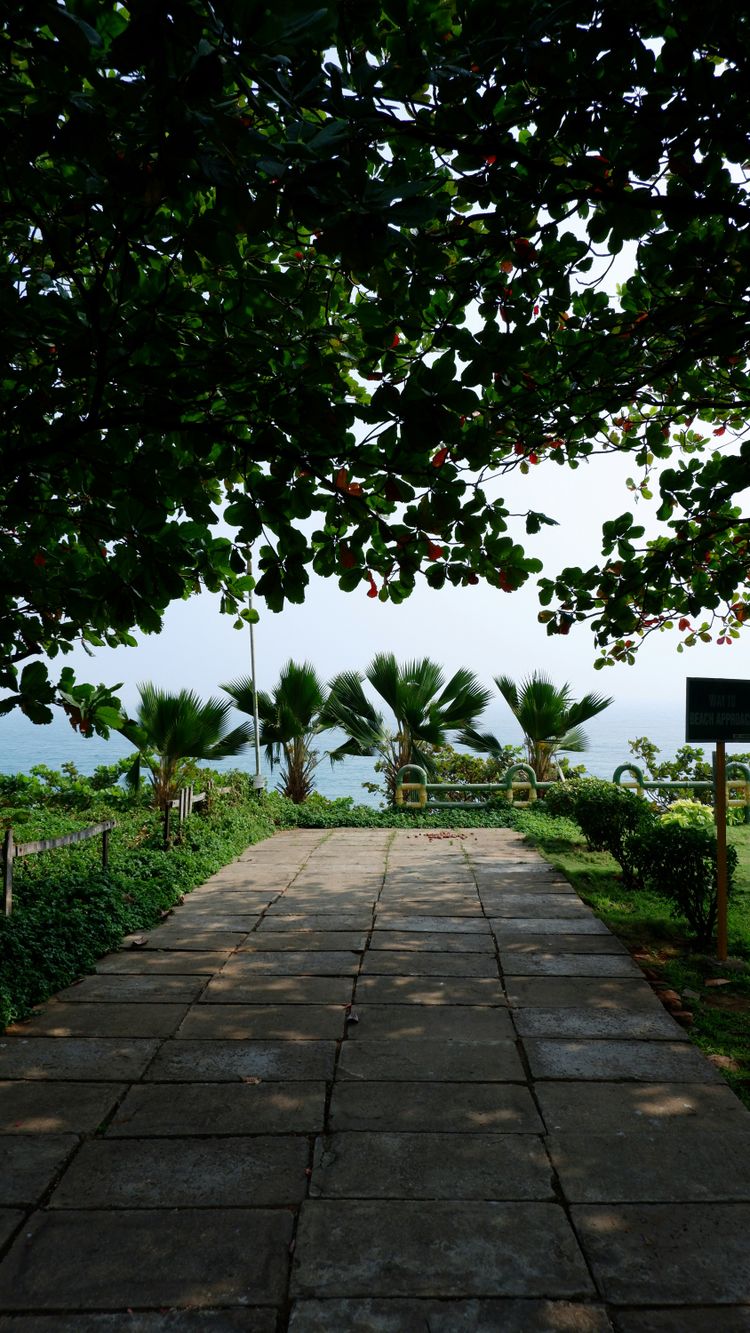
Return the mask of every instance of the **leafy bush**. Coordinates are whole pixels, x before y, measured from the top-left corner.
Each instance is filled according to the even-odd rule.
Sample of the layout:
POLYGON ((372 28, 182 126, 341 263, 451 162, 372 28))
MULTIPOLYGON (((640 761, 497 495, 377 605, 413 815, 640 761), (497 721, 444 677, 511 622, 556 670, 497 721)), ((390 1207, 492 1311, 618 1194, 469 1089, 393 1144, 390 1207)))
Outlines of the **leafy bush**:
MULTIPOLYGON (((451 746, 437 748, 431 753, 436 770, 431 780, 443 784, 459 784, 496 783, 502 780, 509 767, 523 759, 523 750, 521 746, 505 745, 499 754, 487 757, 475 754, 458 752, 451 746)), ((470 801, 473 795, 451 787, 446 793, 441 793, 441 799, 470 801)))
POLYGON ((639 851, 640 846, 632 836, 643 826, 650 826, 655 820, 654 812, 646 800, 629 791, 609 782, 593 779, 577 783, 573 801, 573 817, 582 830, 591 850, 608 851, 619 863, 626 883, 633 885, 641 882, 639 851))
MULTIPOLYGON (((669 900, 671 910, 685 918, 701 944, 708 944, 715 928, 717 908, 717 844, 715 836, 707 830, 657 821, 649 827, 642 826, 633 840, 639 843, 639 857, 647 886, 669 900)), ((737 851, 730 845, 727 849, 727 879, 730 892, 737 863, 737 851)))
POLYGON ((575 819, 576 802, 580 791, 585 784, 600 781, 596 779, 588 779, 578 778, 570 781, 558 782, 547 788, 544 794, 543 801, 545 811, 553 816, 571 819, 575 819))
POLYGON ((678 799, 670 804, 660 817, 662 825, 667 826, 675 825, 684 828, 697 828, 711 831, 714 827, 714 813, 711 807, 696 800, 686 799, 678 799))

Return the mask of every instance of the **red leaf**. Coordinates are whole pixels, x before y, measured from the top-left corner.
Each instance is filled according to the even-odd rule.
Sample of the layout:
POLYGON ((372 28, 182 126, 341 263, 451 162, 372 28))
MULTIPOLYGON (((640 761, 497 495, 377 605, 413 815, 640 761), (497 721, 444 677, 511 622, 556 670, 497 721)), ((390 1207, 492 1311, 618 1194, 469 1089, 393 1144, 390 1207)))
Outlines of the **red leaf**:
POLYGON ((370 585, 367 594, 368 598, 376 598, 378 595, 378 590, 373 578, 372 575, 369 575, 369 583, 370 585))
POLYGON ((445 447, 436 452, 432 459, 432 466, 439 469, 445 462, 449 453, 449 449, 445 447))
POLYGON ((433 561, 441 558, 444 554, 444 550, 442 547, 431 542, 428 542, 427 550, 428 558, 433 561))

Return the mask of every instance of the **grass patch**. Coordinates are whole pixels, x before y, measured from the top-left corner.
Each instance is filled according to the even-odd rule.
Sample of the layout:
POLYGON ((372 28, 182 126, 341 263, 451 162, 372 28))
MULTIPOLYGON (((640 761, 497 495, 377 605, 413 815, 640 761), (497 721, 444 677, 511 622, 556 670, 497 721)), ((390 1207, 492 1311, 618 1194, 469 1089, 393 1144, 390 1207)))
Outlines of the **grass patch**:
POLYGON ((736 1093, 750 1107, 750 826, 729 827, 728 838, 739 852, 734 891, 729 906, 729 965, 721 965, 707 953, 699 951, 684 920, 671 914, 669 903, 658 894, 629 888, 624 884, 619 864, 607 853, 589 851, 577 826, 572 821, 535 812, 519 812, 515 822, 549 862, 561 870, 584 900, 624 942, 655 986, 674 990, 682 997, 683 1007, 694 1015, 688 1032, 697 1045, 713 1058, 736 1093))

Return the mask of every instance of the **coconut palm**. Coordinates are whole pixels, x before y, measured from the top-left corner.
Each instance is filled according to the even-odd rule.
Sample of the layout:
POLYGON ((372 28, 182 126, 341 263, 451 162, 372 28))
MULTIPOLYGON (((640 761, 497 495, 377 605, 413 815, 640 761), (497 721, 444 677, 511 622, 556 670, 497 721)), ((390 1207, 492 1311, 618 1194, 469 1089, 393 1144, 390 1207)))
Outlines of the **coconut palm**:
POLYGON ((357 672, 342 672, 330 682, 328 700, 322 715, 325 725, 342 729, 348 739, 329 755, 334 762, 350 755, 377 756, 384 774, 388 796, 393 799, 398 771, 407 764, 418 764, 431 774, 434 768, 431 748, 444 746, 457 730, 471 726, 487 705, 490 695, 467 669, 459 669, 445 685, 441 667, 427 658, 399 664, 392 653, 377 654, 363 676, 357 672), (364 692, 363 683, 366 679, 392 712, 396 730, 388 727, 381 713, 364 692))
MULTIPOLYGON (((507 676, 497 676, 495 683, 523 730, 528 763, 533 769, 539 781, 547 781, 555 776, 555 757, 558 752, 582 752, 587 746, 587 739, 580 725, 605 709, 613 702, 611 698, 592 693, 575 702, 568 684, 558 687, 543 672, 535 672, 518 686, 507 676)), ((459 741, 492 756, 503 749, 500 743, 491 733, 480 733, 472 728, 466 728, 459 737, 459 741)))
POLYGON ((139 753, 132 771, 133 782, 139 782, 141 765, 148 767, 152 781, 155 804, 163 809, 175 796, 182 783, 181 778, 187 760, 215 760, 240 754, 251 740, 252 732, 247 723, 227 731, 231 702, 213 698, 203 703, 193 691, 183 690, 176 694, 167 693, 149 682, 139 685, 140 702, 136 718, 127 720, 121 728, 124 735, 138 747, 139 753))
MULTIPOLYGON (((259 724, 259 742, 265 749, 266 758, 272 768, 283 759, 278 789, 296 803, 301 803, 310 795, 314 785, 314 771, 319 762, 318 754, 311 746, 322 727, 319 718, 324 702, 324 687, 310 662, 298 663, 290 660, 282 668, 278 682, 272 694, 259 691, 257 697, 259 724)), ((253 680, 246 676, 222 686, 242 712, 253 714, 253 680)))

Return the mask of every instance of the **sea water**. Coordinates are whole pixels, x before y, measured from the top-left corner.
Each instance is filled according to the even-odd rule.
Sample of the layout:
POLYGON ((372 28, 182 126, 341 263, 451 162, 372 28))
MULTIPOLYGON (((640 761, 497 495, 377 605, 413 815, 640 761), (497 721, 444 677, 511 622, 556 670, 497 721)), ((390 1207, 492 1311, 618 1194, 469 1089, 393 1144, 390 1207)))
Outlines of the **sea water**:
MULTIPOLYGON (((81 773, 90 774, 98 765, 110 764, 133 752, 132 746, 115 732, 107 741, 96 735, 86 739, 73 730, 64 715, 56 715, 51 725, 33 725, 17 711, 0 719, 0 773, 27 773, 36 764, 59 770, 65 762, 73 762, 81 773)), ((616 703, 583 727, 590 743, 582 755, 569 755, 573 764, 583 763, 591 776, 610 778, 616 767, 632 758, 628 742, 644 735, 660 748, 662 759, 670 759, 684 742, 684 704, 682 698, 643 705, 632 701, 616 703)), ((351 797, 356 802, 378 807, 383 798, 366 790, 362 784, 379 782, 373 759, 348 757, 332 766, 326 754, 344 739, 329 731, 318 738, 319 765, 316 771, 316 787, 325 797, 351 797)), ((480 729, 493 731, 502 743, 521 744, 522 738, 516 723, 500 705, 488 711, 480 729)), ((251 773, 256 769, 252 745, 240 757, 219 761, 213 766, 222 770, 238 768, 251 773)), ((278 769, 271 771, 262 756, 262 770, 271 789, 278 781, 278 769)), ((729 747, 728 752, 743 750, 743 746, 729 747)))

